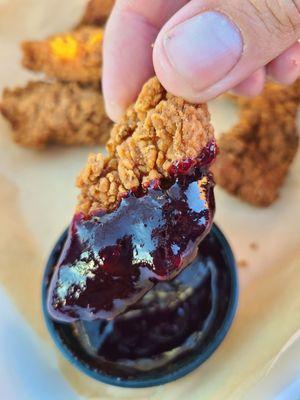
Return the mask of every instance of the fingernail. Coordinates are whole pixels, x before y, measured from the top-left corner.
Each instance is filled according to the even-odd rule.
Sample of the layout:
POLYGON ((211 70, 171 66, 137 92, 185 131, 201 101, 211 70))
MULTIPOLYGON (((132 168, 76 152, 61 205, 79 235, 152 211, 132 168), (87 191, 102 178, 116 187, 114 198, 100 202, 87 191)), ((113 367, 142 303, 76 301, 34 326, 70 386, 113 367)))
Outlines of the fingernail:
POLYGON ((183 79, 195 90, 200 91, 210 86, 224 78, 229 71, 236 65, 242 55, 243 47, 243 41, 239 29, 224 14, 217 12, 204 12, 176 26, 166 33, 164 39, 164 49, 170 64, 183 79))

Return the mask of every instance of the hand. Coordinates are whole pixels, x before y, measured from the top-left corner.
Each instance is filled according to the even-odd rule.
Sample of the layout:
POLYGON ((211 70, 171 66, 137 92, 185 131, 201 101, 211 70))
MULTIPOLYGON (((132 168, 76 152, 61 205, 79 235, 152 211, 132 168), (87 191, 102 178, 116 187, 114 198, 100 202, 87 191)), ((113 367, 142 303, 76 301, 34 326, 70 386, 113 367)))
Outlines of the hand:
POLYGON ((128 0, 118 0, 106 27, 104 46, 103 88, 107 112, 112 119, 117 120, 127 106, 135 100, 144 82, 155 73, 165 88, 172 93, 182 97, 191 102, 201 102, 206 101, 230 89, 245 95, 257 95, 262 89, 267 75, 282 83, 290 84, 300 76, 300 44, 296 41, 300 36, 300 0, 128 0))

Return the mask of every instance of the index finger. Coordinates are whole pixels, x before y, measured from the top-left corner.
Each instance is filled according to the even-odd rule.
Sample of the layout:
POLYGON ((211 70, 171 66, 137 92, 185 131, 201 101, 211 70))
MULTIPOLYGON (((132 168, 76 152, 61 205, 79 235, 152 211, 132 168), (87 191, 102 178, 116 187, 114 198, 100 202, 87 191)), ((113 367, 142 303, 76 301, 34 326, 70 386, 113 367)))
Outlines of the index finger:
POLYGON ((150 2, 147 0, 117 0, 116 4, 107 24, 104 39, 104 58, 102 82, 107 114, 115 121, 122 115, 125 108, 135 100, 144 82, 154 75, 152 59, 152 46, 161 28, 168 19, 177 11, 189 1, 187 0, 153 0, 150 2))

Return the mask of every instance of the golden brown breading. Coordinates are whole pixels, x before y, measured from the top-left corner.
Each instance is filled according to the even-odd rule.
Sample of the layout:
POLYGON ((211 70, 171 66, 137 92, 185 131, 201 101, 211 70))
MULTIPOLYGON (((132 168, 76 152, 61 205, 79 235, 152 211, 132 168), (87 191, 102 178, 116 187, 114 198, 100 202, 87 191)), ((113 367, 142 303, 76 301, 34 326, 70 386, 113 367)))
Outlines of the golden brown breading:
POLYGON ((60 80, 67 81, 76 81, 82 83, 95 83, 100 81, 101 70, 102 66, 102 51, 103 29, 95 27, 91 27, 85 26, 75 31, 58 35, 52 36, 45 40, 37 41, 27 41, 22 43, 23 56, 22 65, 30 70, 43 72, 50 77, 54 77, 60 80))
POLYGON ((109 16, 111 12, 115 2, 115 0, 90 0, 87 5, 82 19, 79 25, 79 26, 86 25, 93 25, 100 26, 104 24, 109 16))
POLYGON ((292 98, 297 102, 298 101, 299 103, 300 99, 300 79, 298 79, 294 84, 289 86, 288 89, 288 95, 292 98))
POLYGON ((110 139, 107 145, 109 155, 105 157, 101 154, 91 154, 85 168, 78 178, 77 184, 81 191, 79 199, 78 210, 87 213, 96 209, 112 209, 116 207, 121 196, 130 190, 149 183, 151 180, 168 176, 170 167, 173 162, 189 158, 197 158, 203 149, 214 137, 213 128, 210 122, 210 115, 206 105, 192 105, 180 98, 167 93, 156 78, 152 78, 144 86, 135 104, 129 108, 120 123, 116 124, 112 130, 110 139))
POLYGON ((108 138, 111 122, 105 114, 102 95, 96 86, 82 86, 77 83, 62 83, 30 82, 25 88, 6 89, 3 94, 3 99, 0 110, 13 127, 13 139, 18 143, 26 147, 37 149, 42 148, 49 144, 82 145, 103 144, 108 138))
POLYGON ((255 206, 268 206, 276 200, 281 186, 288 172, 291 163, 297 151, 298 145, 298 138, 296 120, 299 98, 299 81, 291 87, 282 86, 272 83, 267 84, 263 93, 255 98, 251 99, 242 98, 238 99, 241 109, 240 122, 229 132, 221 136, 218 142, 220 153, 213 167, 214 176, 217 183, 229 192, 237 196, 255 206))

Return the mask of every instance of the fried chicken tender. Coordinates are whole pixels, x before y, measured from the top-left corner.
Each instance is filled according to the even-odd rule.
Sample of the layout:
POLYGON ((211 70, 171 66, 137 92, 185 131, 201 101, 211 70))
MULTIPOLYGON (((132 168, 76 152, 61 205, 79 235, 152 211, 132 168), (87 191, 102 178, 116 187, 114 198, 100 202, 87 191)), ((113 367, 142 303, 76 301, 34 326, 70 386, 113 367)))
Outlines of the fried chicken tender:
POLYGON ((222 135, 218 142, 220 153, 212 169, 217 183, 230 193, 255 206, 265 207, 271 205, 277 198, 281 187, 287 174, 298 148, 298 138, 296 122, 296 117, 300 95, 299 80, 294 86, 287 87, 271 83, 267 84, 263 93, 255 98, 251 99, 240 98, 237 100, 241 108, 240 115, 240 122, 229 132, 222 135))
POLYGON ((52 83, 40 82, 30 82, 25 88, 5 89, 3 96, 3 100, 0 106, 0 110, 5 118, 11 123, 13 130, 12 134, 14 141, 26 147, 37 149, 42 148, 49 144, 81 145, 104 144, 108 138, 111 122, 105 114, 102 96, 98 87, 94 86, 83 86, 77 83, 66 83, 56 82, 52 83))
POLYGON ((88 3, 86 8, 82 19, 79 25, 79 26, 86 25, 93 25, 100 26, 104 24, 108 18, 111 12, 115 2, 115 0, 90 0, 88 3))
POLYGON ((100 81, 101 70, 102 66, 102 51, 103 29, 89 26, 85 26, 72 32, 52 36, 45 40, 37 41, 26 41, 22 43, 23 57, 22 63, 24 67, 34 71, 44 72, 47 76, 56 78, 63 81, 74 81, 82 83, 96 83, 100 81))
POLYGON ((146 186, 152 180, 168 176, 170 167, 174 161, 198 158, 201 152, 214 138, 213 128, 210 122, 210 116, 206 104, 192 105, 180 98, 167 93, 156 78, 152 78, 144 86, 135 104, 129 107, 121 122, 113 127, 107 146, 108 157, 101 154, 91 154, 85 168, 78 177, 77 185, 81 190, 77 210, 87 214, 96 209, 111 210, 117 206, 120 199, 125 193, 142 185, 146 186))

